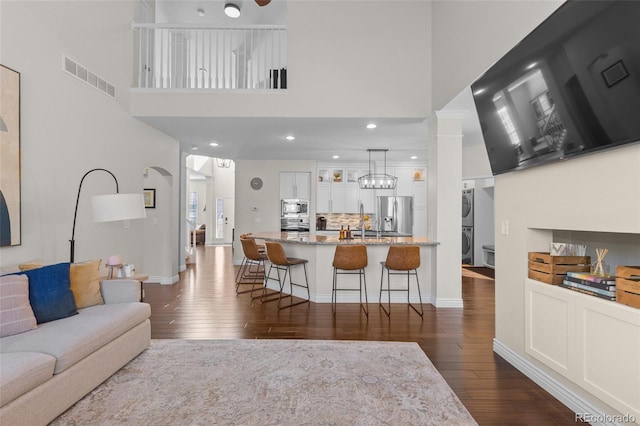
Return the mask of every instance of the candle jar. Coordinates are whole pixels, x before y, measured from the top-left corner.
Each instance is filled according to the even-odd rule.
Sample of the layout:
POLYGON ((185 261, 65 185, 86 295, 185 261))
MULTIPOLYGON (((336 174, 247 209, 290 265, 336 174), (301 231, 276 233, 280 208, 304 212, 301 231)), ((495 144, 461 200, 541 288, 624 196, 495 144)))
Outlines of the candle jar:
POLYGON ((609 276, 610 274, 610 266, 608 263, 604 262, 599 262, 596 260, 591 263, 591 274, 592 274, 600 276, 609 276))

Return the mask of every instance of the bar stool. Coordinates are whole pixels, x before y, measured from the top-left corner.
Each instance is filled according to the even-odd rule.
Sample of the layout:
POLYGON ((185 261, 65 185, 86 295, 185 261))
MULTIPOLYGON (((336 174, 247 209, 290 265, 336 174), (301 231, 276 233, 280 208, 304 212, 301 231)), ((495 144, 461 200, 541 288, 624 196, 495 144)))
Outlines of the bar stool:
MULTIPOLYGON (((242 282, 243 280, 242 274, 246 272, 245 264, 247 263, 248 259, 243 245, 243 250, 244 256, 235 278, 236 284, 250 284, 246 282, 242 282)), ((256 247, 259 254, 265 255, 266 260, 266 251, 264 245, 260 245, 256 243, 256 247)), ((255 239, 250 232, 245 234, 241 234, 240 236, 241 244, 243 239, 255 239)), ((238 290, 238 286, 236 286, 236 291, 238 290)))
POLYGON ((294 258, 287 257, 285 251, 280 243, 269 241, 265 241, 267 254, 270 264, 269 271, 265 279, 265 284, 270 279, 275 280, 271 275, 272 269, 276 269, 277 275, 277 279, 280 289, 280 294, 278 298, 278 308, 283 309, 309 302, 310 296, 308 282, 308 278, 306 266, 308 260, 304 259, 294 258), (281 304, 283 297, 282 292, 286 283, 287 275, 289 276, 290 291, 289 295, 283 296, 293 298, 293 286, 303 287, 307 289, 307 299, 294 303, 292 298, 288 305, 282 306, 281 304), (303 265, 305 280, 305 284, 293 283, 291 275, 291 266, 303 265), (281 277, 281 272, 284 272, 284 276, 281 277))
POLYGON ((266 254, 259 252, 258 246, 253 238, 241 238, 241 242, 244 255, 244 259, 236 276, 236 293, 239 294, 251 292, 252 297, 256 284, 264 281, 264 268, 267 258, 266 254), (241 284, 250 284, 253 286, 248 290, 240 291, 239 288, 241 284))
POLYGON ((336 314, 337 294, 338 291, 359 291, 360 295, 360 307, 368 318, 368 306, 365 269, 368 263, 367 250, 365 245, 357 244, 359 245, 337 245, 334 255, 333 264, 334 269, 333 274, 332 305, 332 310, 334 315, 336 314), (350 275, 359 274, 359 288, 339 288, 337 282, 337 277, 339 274, 350 275), (364 283, 364 305, 362 301, 362 293, 364 283))
MULTIPOLYGON (((240 238, 250 239, 254 239, 255 241, 255 238, 252 233, 246 233, 240 235, 240 238)), ((265 253, 266 255, 266 249, 264 244, 258 244, 256 243, 257 248, 260 253, 265 253)))
POLYGON ((420 265, 420 246, 412 245, 392 246, 389 247, 386 261, 381 262, 382 267, 380 293, 379 303, 382 308, 389 317, 391 304, 390 299, 390 295, 392 291, 407 291, 407 304, 423 318, 423 308, 417 270, 420 265), (411 274, 415 276, 420 302, 420 311, 410 302, 409 291, 411 274), (407 279, 407 287, 391 289, 390 284, 390 275, 406 275, 407 279), (385 290, 388 295, 388 310, 382 305, 382 294, 385 290), (384 270, 387 269, 387 289, 383 288, 384 270))

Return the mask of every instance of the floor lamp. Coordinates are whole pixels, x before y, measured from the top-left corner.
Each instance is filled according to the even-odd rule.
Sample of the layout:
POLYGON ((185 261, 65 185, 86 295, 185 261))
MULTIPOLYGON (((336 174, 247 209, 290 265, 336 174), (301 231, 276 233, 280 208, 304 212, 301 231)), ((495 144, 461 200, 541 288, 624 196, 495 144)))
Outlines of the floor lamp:
POLYGON ((85 173, 80 182, 78 190, 73 222, 72 236, 70 242, 70 262, 74 263, 75 237, 75 233, 77 214, 80 195, 83 182, 86 177, 93 172, 100 171, 106 172, 112 176, 116 185, 116 192, 112 194, 97 195, 92 197, 92 216, 94 222, 104 222, 144 218, 146 217, 143 194, 120 194, 117 180, 114 174, 108 170, 101 168, 96 168, 85 173))

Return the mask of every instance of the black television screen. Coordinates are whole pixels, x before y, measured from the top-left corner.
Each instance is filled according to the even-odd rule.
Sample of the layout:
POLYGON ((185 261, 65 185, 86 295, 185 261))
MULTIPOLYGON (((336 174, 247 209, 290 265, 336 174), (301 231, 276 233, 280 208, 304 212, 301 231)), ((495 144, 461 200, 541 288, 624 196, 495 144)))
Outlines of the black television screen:
POLYGON ((626 144, 640 141, 640 1, 590 1, 581 0, 566 2, 471 85, 489 159, 494 175, 626 144))

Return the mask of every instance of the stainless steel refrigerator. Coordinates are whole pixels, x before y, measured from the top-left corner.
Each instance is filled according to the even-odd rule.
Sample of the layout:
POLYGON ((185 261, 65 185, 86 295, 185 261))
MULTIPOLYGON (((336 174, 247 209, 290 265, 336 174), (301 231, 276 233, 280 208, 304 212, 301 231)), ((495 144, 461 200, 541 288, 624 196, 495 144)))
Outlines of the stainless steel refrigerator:
POLYGON ((385 233, 395 233, 409 236, 413 235, 413 196, 377 196, 377 215, 379 230, 385 233))

